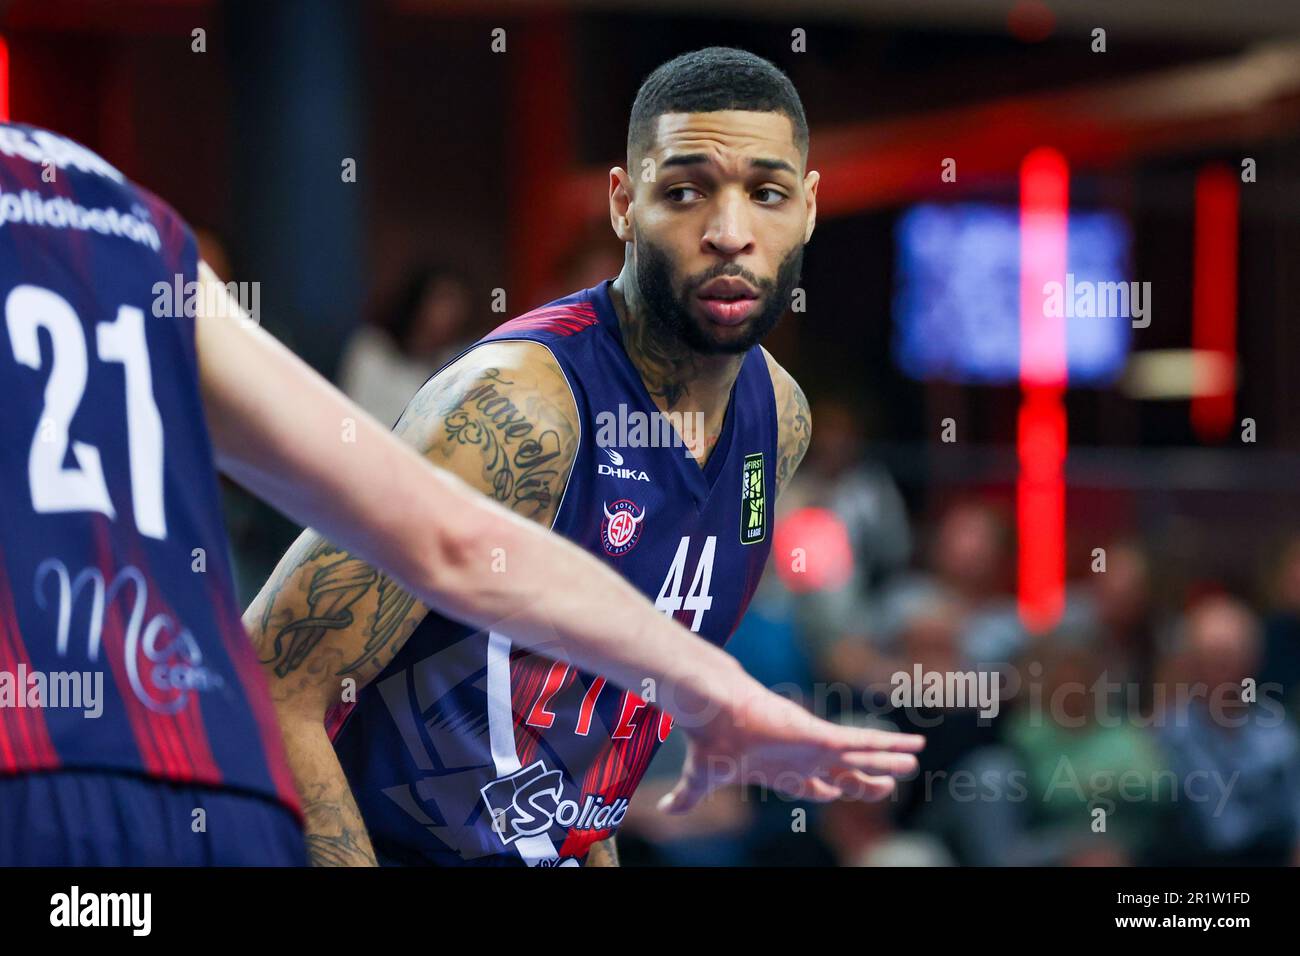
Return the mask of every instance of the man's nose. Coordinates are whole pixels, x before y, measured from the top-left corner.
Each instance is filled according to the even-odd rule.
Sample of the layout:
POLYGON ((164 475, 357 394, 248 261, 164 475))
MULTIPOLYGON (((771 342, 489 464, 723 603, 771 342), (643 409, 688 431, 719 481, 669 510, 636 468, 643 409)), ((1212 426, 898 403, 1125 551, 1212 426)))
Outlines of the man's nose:
POLYGON ((720 255, 732 257, 752 250, 754 242, 747 198, 734 191, 728 190, 718 197, 714 211, 703 239, 704 244, 708 250, 720 255))

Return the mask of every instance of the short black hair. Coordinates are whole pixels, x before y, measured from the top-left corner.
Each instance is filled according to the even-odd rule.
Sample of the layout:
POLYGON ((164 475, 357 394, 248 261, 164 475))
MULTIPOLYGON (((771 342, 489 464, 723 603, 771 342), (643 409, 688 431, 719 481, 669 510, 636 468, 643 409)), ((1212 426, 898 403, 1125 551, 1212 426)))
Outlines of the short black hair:
POLYGON ((795 143, 806 162, 809 140, 809 130, 801 99, 788 76, 768 60, 738 48, 714 46, 681 55, 657 67, 642 84, 633 103, 628 125, 627 154, 629 163, 650 148, 657 117, 666 113, 687 113, 738 110, 782 113, 791 120, 795 143))

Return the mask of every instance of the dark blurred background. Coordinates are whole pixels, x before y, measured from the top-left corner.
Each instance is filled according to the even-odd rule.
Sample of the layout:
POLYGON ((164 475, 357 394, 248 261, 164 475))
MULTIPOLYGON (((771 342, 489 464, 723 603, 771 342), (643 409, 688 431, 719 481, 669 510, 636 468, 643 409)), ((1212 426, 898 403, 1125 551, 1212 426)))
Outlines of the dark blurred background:
MULTIPOLYGON (((756 675, 835 718, 919 727, 931 737, 921 776, 883 806, 800 807, 757 792, 725 792, 684 820, 667 821, 649 808, 680 760, 680 739, 665 745, 619 839, 626 862, 740 864, 1295 863, 1300 842, 1300 748, 1292 715, 1300 663, 1300 406, 1292 380, 1300 338, 1300 7, 1291 0, 1023 0, 745 0, 530 2, 406 0, 16 0, 0 4, 0 97, 13 117, 76 137, 175 206, 199 232, 204 255, 227 280, 259 283, 260 321, 377 415, 391 421, 424 378, 456 350, 510 316, 617 274, 624 253, 607 224, 607 169, 623 161, 627 114, 640 81, 663 60, 709 44, 740 46, 775 61, 800 89, 812 130, 810 165, 822 172, 819 223, 805 258, 806 311, 787 316, 767 346, 802 383, 814 406, 814 441, 803 471, 782 502, 771 570, 732 647, 756 675), (1047 386, 1024 375, 1021 225, 1035 168, 1068 190, 1067 264, 1081 279, 1148 283, 1147 316, 1065 319, 1065 362, 1047 386), (919 663, 927 670, 996 672, 1007 688, 999 716, 888 705, 890 675, 919 663), (1220 699, 1179 700, 1179 687, 1228 688, 1220 699)), ((249 600, 297 529, 229 486, 228 515, 243 599, 249 600)))

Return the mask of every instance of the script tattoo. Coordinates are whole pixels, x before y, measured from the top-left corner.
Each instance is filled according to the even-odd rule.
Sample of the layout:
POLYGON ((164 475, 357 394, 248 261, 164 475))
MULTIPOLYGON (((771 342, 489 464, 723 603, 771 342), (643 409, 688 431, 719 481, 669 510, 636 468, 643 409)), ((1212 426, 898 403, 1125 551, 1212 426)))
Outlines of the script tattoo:
POLYGON ((559 466, 566 464, 561 436, 556 429, 540 430, 534 422, 536 406, 542 399, 535 397, 528 399, 529 411, 522 410, 512 398, 501 392, 515 383, 503 377, 499 368, 484 369, 477 382, 443 418, 448 442, 481 447, 483 456, 483 475, 490 481, 493 498, 531 518, 550 508, 556 496, 556 484, 564 479, 559 466))

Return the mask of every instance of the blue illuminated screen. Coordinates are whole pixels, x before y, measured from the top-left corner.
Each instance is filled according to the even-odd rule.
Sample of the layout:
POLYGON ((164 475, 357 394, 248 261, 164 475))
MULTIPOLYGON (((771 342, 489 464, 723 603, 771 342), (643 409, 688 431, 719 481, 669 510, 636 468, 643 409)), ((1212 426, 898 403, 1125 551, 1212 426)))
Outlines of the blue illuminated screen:
MULTIPOLYGON (((896 226, 896 263, 892 344, 894 359, 906 376, 970 384, 999 384, 1019 381, 1019 210, 1011 206, 980 203, 920 204, 903 213, 896 226)), ((1067 269, 1077 283, 1128 282, 1131 231, 1123 215, 1108 211, 1070 212, 1067 241, 1067 269)), ((1122 370, 1129 349, 1131 317, 1066 316, 1068 377, 1071 385, 1104 385, 1113 382, 1122 370)))

